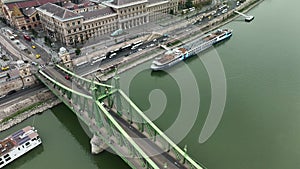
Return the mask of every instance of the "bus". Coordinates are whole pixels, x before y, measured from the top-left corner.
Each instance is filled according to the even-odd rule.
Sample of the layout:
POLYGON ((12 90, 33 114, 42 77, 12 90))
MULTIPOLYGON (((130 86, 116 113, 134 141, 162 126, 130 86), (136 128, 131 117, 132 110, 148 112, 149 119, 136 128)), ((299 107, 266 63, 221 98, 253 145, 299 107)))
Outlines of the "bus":
POLYGON ((138 40, 140 41, 133 42, 132 45, 136 45, 142 43, 142 40, 138 40))
POLYGON ((109 57, 110 59, 114 57, 115 55, 116 57, 116 53, 113 53, 109 55, 109 57))
POLYGON ((133 50, 137 48, 138 47, 143 44, 142 42, 137 44, 133 46, 132 46, 131 50, 133 50))
POLYGON ((129 44, 120 48, 121 51, 128 49, 133 45, 131 44, 129 44))
POLYGON ((92 58, 92 62, 91 65, 92 65, 98 62, 102 61, 106 59, 106 55, 104 53, 101 57, 97 56, 97 57, 92 58))

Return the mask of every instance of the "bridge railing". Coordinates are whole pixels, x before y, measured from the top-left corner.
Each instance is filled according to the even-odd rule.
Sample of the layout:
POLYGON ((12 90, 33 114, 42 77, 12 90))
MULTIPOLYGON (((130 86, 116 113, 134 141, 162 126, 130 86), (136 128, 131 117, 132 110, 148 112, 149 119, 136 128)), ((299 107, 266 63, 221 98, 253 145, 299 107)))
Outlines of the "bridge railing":
POLYGON ((126 146, 130 151, 130 153, 129 155, 134 158, 138 158, 143 165, 144 167, 148 168, 159 169, 159 167, 152 161, 150 157, 148 157, 145 153, 134 141, 120 125, 114 118, 99 101, 96 101, 97 106, 99 107, 101 111, 100 113, 103 113, 104 116, 108 118, 108 120, 104 125, 106 124, 106 127, 105 127, 111 135, 114 135, 117 139, 118 137, 118 144, 126 146))
POLYGON ((191 169, 203 169, 204 167, 199 164, 192 159, 187 153, 187 150, 184 151, 180 148, 170 139, 149 119, 148 118, 128 97, 122 90, 118 90, 118 95, 120 96, 116 96, 115 99, 116 104, 114 105, 120 105, 115 107, 117 111, 121 113, 123 117, 125 117, 129 123, 131 123, 135 124, 138 129, 142 132, 146 132, 151 139, 158 145, 161 149, 166 151, 167 152, 171 152, 170 154, 180 162, 186 166, 191 169))
MULTIPOLYGON (((69 107, 85 124, 91 128, 94 125, 99 129, 103 127, 106 129, 107 135, 106 139, 102 134, 102 137, 108 145, 111 145, 109 140, 113 137, 118 139, 118 145, 126 147, 129 154, 119 154, 131 167, 135 167, 131 163, 127 158, 136 158, 140 161, 140 165, 144 168, 151 169, 159 169, 156 163, 153 162, 145 153, 134 141, 126 132, 114 118, 98 100, 96 100, 96 96, 89 96, 76 91, 72 89, 67 87, 55 80, 44 72, 39 69, 37 76, 47 87, 69 107), (82 99, 85 101, 77 103, 78 99, 82 99), (94 124, 95 120, 99 122, 94 124)), ((117 152, 119 151, 111 147, 117 152)), ((99 132, 98 130, 93 132, 99 132)), ((140 168, 139 166, 135 168, 140 168)))
POLYGON ((108 88, 112 88, 112 86, 110 85, 105 84, 97 82, 98 81, 93 81, 82 77, 65 68, 57 64, 56 67, 68 74, 72 76, 74 78, 76 78, 84 82, 86 82, 90 84, 94 83, 94 84, 99 86, 108 88))

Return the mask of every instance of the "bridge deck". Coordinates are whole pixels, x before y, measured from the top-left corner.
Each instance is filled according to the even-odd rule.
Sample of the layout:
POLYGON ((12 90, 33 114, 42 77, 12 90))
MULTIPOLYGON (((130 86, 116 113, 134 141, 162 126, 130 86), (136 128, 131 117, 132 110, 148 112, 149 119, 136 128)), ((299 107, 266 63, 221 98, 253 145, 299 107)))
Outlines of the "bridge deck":
MULTIPOLYGON (((152 141, 133 127, 130 124, 115 113, 111 111, 109 111, 114 118, 121 126, 143 151, 147 154, 150 159, 154 161, 159 168, 164 168, 167 163, 168 168, 181 169, 187 167, 184 166, 170 155, 162 150, 152 141)), ((53 68, 48 69, 43 71, 52 78, 53 76, 55 80, 65 86, 78 92, 82 93, 86 95, 91 96, 91 94, 80 86, 76 84, 69 80, 65 79, 64 75, 63 75, 53 68)), ((132 158, 128 157, 129 155, 128 150, 121 146, 117 146, 116 141, 118 140, 113 137, 112 138, 108 138, 114 147, 111 149, 117 150, 131 162, 135 165, 138 165, 138 161, 136 158, 132 158)), ((80 112, 80 114, 85 120, 89 122, 90 126, 92 127, 94 131, 101 131, 102 134, 107 135, 106 132, 99 128, 95 124, 95 119, 90 119, 87 112, 80 112)), ((69 104, 69 108, 75 106, 70 104, 72 103, 65 97, 64 103, 69 104)), ((91 104, 87 106, 92 106, 91 104)))

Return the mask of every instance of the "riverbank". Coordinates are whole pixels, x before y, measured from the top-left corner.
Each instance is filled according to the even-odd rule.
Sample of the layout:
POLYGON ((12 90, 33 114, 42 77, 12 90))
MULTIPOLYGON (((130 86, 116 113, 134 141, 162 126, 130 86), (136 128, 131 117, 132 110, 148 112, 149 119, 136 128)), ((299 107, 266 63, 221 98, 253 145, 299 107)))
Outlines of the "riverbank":
MULTIPOLYGON (((26 98, 21 106, 20 103, 13 104, 10 106, 15 108, 18 104, 18 110, 6 110, 6 112, 14 112, 7 116, 10 119, 0 120, 2 121, 0 125, 0 131, 5 130, 19 123, 36 114, 40 113, 61 103, 62 102, 53 95, 46 99, 46 97, 39 97, 46 100, 35 99, 35 101, 29 100, 30 104, 28 103, 25 104, 26 98)), ((158 55, 163 53, 162 49, 161 51, 157 52, 145 52, 143 56, 139 55, 135 55, 135 57, 127 58, 121 62, 115 65, 110 65, 109 71, 101 74, 96 77, 102 81, 107 81, 115 75, 114 68, 118 65, 118 74, 126 71, 148 61, 154 58, 158 55), (130 62, 134 60, 137 61, 130 62)), ((183 39, 183 42, 189 41, 193 39, 201 36, 204 34, 222 26, 232 21, 238 17, 240 17, 231 11, 228 13, 232 12, 232 16, 228 14, 228 16, 223 18, 222 22, 219 22, 219 18, 216 18, 216 21, 213 20, 212 22, 208 23, 209 27, 206 25, 202 26, 199 30, 194 32, 198 36, 191 35, 191 37, 183 39)), ((239 9, 236 10, 243 10, 240 12, 247 12, 256 6, 264 0, 254 0, 250 1, 239 9)))
MULTIPOLYGON (((136 54, 129 58, 127 57, 119 59, 118 59, 112 63, 108 63, 101 66, 100 65, 100 70, 101 72, 96 73, 96 76, 98 80, 104 82, 110 79, 115 75, 115 71, 114 71, 117 66, 118 70, 118 73, 122 73, 139 65, 153 59, 158 56, 164 53, 164 51, 152 52, 151 51, 145 52, 143 50, 143 53, 136 54)), ((240 16, 233 12, 236 10, 245 13, 252 9, 259 4, 265 0, 251 0, 245 2, 237 8, 230 11, 224 16, 220 18, 218 17, 212 20, 206 24, 200 27, 201 28, 197 27, 195 31, 188 36, 185 35, 177 38, 179 41, 180 39, 182 43, 180 43, 172 47, 178 46, 186 42, 191 41, 202 36, 207 33, 218 28, 223 26, 236 19, 240 16)), ((192 20, 189 22, 193 23, 197 21, 196 20, 192 20)), ((188 32, 192 32, 191 30, 188 32)))
POLYGON ((17 102, 12 104, 11 105, 6 107, 1 110, 1 114, 5 114, 6 116, 5 117, 1 119, 0 130, 0 131, 4 131, 17 124, 36 114, 42 113, 48 109, 53 107, 62 102, 54 96, 50 91, 46 89, 46 91, 41 92, 34 95, 26 99, 17 102))

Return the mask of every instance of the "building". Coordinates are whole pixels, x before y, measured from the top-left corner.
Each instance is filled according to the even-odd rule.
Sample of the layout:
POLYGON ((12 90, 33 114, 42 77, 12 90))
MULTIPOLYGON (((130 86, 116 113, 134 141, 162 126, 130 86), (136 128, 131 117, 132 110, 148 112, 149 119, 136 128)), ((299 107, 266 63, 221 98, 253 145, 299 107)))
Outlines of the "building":
POLYGON ((110 33, 120 29, 127 29, 147 23, 165 15, 169 13, 176 13, 178 9, 178 0, 115 0, 110 2, 106 1, 101 4, 93 2, 84 2, 77 4, 70 2, 63 3, 61 7, 52 3, 47 3, 37 8, 38 14, 40 17, 40 21, 44 30, 46 31, 48 36, 55 40, 59 40, 68 46, 71 45, 75 45, 78 43, 83 43, 91 37, 99 36, 110 33))
POLYGON ((23 29, 24 30, 28 30, 39 26, 40 24, 40 19, 38 14, 36 10, 36 7, 38 7, 44 4, 48 3, 52 3, 61 4, 62 1, 58 0, 2 0, 0 3, 2 16, 7 22, 10 26, 14 27, 19 30, 23 29))

